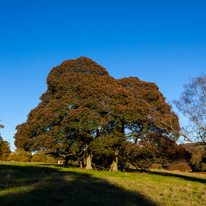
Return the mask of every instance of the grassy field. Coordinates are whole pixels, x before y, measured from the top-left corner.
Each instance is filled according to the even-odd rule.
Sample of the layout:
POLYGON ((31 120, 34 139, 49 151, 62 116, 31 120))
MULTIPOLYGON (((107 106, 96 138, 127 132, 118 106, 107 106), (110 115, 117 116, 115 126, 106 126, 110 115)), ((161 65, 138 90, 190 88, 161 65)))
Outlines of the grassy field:
POLYGON ((32 206, 36 205, 43 206, 66 206, 70 205, 74 206, 97 205, 112 206, 110 205, 127 206, 135 206, 146 205, 150 206, 165 205, 173 206, 174 205, 193 205, 206 205, 206 176, 195 174, 160 171, 154 170, 150 173, 126 172, 88 171, 69 167, 63 167, 52 165, 46 165, 15 163, 10 163, 0 162, 0 206, 32 206))

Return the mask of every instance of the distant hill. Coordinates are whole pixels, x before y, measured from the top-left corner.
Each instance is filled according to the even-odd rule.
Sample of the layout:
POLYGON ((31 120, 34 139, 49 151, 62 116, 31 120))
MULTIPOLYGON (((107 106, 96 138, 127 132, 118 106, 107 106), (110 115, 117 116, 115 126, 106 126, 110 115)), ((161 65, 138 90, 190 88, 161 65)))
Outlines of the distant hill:
POLYGON ((180 144, 183 148, 189 152, 191 152, 193 148, 198 148, 196 147, 202 148, 206 148, 206 147, 205 143, 201 142, 198 142, 194 143, 190 143, 180 144))

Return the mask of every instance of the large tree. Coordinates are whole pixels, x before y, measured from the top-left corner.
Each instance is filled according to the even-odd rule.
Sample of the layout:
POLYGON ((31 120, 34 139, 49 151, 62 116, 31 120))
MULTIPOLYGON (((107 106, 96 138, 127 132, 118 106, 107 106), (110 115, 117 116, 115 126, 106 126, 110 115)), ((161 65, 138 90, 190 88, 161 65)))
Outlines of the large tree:
MULTIPOLYGON (((119 159, 123 167, 125 166, 127 162, 131 161, 131 152, 135 149, 139 148, 135 157, 136 159, 146 157, 142 154, 145 153, 150 154, 145 151, 149 148, 152 152, 154 157, 160 154, 154 151, 160 151, 160 144, 168 139, 175 141, 178 139, 179 125, 178 117, 171 110, 171 106, 165 102, 165 99, 159 90, 156 84, 142 81, 136 77, 131 77, 118 80, 117 81, 121 86, 119 90, 125 91, 123 96, 118 92, 116 98, 113 94, 113 98, 117 102, 110 113, 110 119, 102 137, 95 139, 92 143, 96 143, 93 149, 97 152, 101 152, 105 154, 110 154, 113 152, 114 161, 113 162, 113 170, 117 170, 117 163, 119 159)), ((151 155, 149 155, 151 162, 151 155)))
MULTIPOLYGON (((122 161, 126 160, 132 162, 151 162, 158 158, 162 155, 166 158, 166 154, 171 145, 175 145, 175 141, 179 138, 179 130, 180 130, 178 118, 176 114, 171 111, 171 106, 167 104, 164 97, 155 83, 141 81, 136 77, 131 77, 125 78, 119 80, 123 86, 130 90, 130 92, 140 108, 145 108, 145 105, 147 105, 146 114, 141 116, 141 118, 136 118, 127 124, 127 130, 128 134, 133 140, 131 144, 126 144, 125 151, 121 157, 120 157, 122 161), (138 100, 142 100, 141 102, 138 100)), ((142 111, 139 113, 143 113, 142 111)))
POLYGON ((113 78, 109 76, 108 72, 102 67, 93 61, 87 58, 82 57, 75 60, 69 60, 64 62, 60 65, 52 69, 47 79, 48 89, 41 97, 41 103, 29 113, 27 122, 17 126, 17 132, 15 136, 16 140, 14 144, 18 147, 33 151, 38 150, 42 150, 65 157, 70 155, 77 156, 78 158, 86 156, 91 158, 91 152, 89 146, 92 140, 99 135, 102 125, 106 123, 103 116, 107 114, 108 109, 108 105, 107 101, 109 100, 107 92, 114 89, 110 83, 115 81, 113 78))
POLYGON ((40 97, 41 101, 38 106, 31 111, 26 122, 17 126, 17 132, 15 135, 15 145, 19 148, 32 151, 44 151, 48 153, 65 157, 71 156, 81 161, 85 156, 87 159, 87 169, 91 169, 91 159, 93 154, 102 154, 111 155, 113 159, 113 170, 117 170, 118 157, 120 157, 125 146, 132 137, 136 144, 147 136, 151 132, 174 140, 178 137, 174 131, 179 130, 178 118, 175 114, 171 112, 171 108, 165 101, 165 99, 155 84, 144 82, 136 78, 125 78, 120 80, 116 80, 107 73, 106 69, 86 57, 81 57, 75 60, 67 60, 58 66, 53 68, 49 74, 47 80, 48 90, 40 97))
POLYGON ((192 142, 196 140, 202 141, 205 145, 206 143, 206 75, 202 74, 201 76, 195 78, 191 78, 189 83, 184 85, 184 90, 179 99, 180 100, 174 100, 173 102, 180 112, 189 120, 187 126, 181 128, 181 133, 180 133, 184 138, 184 140, 192 142))

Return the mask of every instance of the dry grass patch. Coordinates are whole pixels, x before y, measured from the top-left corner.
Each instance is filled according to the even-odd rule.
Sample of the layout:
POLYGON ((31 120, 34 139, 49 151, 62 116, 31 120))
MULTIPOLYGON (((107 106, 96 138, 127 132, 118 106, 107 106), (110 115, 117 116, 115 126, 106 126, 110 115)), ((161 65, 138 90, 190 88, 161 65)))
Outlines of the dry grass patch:
POLYGON ((166 205, 170 206, 177 205, 182 205, 186 206, 193 205, 205 205, 206 197, 206 176, 195 174, 176 172, 171 172, 154 170, 149 173, 131 173, 79 170, 81 169, 44 165, 14 164, 10 164, 4 165, 0 165, 0 198, 1 206, 7 206, 11 205, 22 206, 32 205, 47 206, 57 206, 79 205, 83 206, 88 205, 109 205, 127 206, 134 205, 138 206, 143 205, 153 206, 166 205))

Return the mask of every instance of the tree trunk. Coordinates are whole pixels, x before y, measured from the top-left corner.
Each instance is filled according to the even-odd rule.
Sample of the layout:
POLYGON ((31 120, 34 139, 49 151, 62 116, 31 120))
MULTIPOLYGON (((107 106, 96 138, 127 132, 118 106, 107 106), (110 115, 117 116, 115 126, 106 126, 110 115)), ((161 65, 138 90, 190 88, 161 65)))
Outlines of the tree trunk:
POLYGON ((85 169, 90 170, 92 170, 93 169, 91 165, 92 161, 92 155, 91 154, 87 156, 87 164, 85 169))
POLYGON ((121 166, 124 167, 122 169, 124 173, 125 171, 125 165, 121 166))
POLYGON ((115 154, 115 159, 113 160, 112 167, 112 171, 118 171, 118 152, 116 149, 115 154))
POLYGON ((80 169, 83 169, 83 163, 80 159, 79 163, 80 169))

